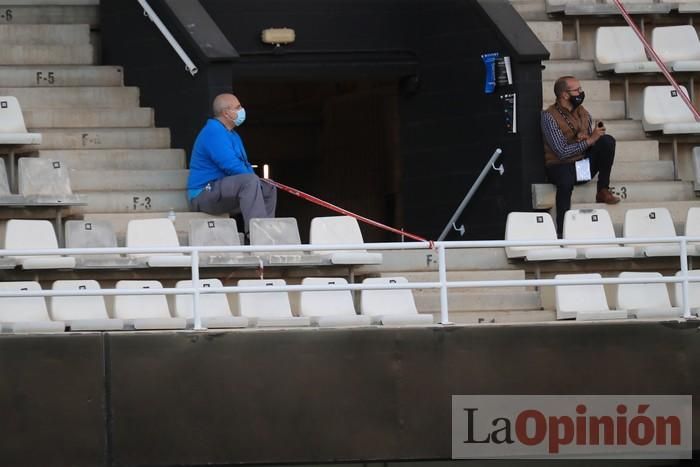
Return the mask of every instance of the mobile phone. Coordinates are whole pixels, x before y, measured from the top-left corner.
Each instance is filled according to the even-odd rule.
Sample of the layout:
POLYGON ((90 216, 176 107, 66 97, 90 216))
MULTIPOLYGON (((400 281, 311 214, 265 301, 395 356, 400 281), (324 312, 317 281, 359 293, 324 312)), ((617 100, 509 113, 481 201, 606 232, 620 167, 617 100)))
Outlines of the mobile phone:
POLYGON ((604 127, 604 123, 602 121, 598 121, 597 126, 598 128, 602 128, 604 127))

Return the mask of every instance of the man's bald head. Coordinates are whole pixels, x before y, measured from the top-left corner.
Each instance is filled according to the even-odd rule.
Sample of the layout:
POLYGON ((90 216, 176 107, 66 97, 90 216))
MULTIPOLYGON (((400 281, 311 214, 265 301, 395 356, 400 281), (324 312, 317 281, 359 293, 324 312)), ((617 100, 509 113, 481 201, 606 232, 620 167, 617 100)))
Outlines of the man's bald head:
POLYGON ((224 93, 226 94, 221 94, 215 97, 214 102, 213 100, 212 110, 215 117, 221 117, 225 111, 230 110, 236 111, 240 109, 241 105, 238 99, 235 95, 228 93, 224 93))

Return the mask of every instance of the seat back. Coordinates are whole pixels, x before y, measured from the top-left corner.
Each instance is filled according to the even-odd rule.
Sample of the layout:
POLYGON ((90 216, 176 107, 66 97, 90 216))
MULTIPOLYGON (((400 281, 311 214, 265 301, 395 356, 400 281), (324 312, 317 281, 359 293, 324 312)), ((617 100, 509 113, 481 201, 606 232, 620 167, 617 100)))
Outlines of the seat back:
POLYGON ((256 218, 250 220, 250 241, 251 245, 300 245, 301 241, 297 222, 295 218, 256 218))
POLYGON ((191 246, 240 246, 240 240, 235 219, 229 218, 211 218, 209 219, 196 219, 190 220, 189 237, 189 242, 191 246))
MULTIPOLYGON (((108 314, 106 308, 105 301, 103 296, 55 296, 49 298, 49 306, 52 319, 62 321, 86 319, 108 319, 108 314)), ((52 290, 100 290, 101 288, 98 282, 94 280, 58 280, 53 283, 52 290)))
MULTIPOLYGON (((580 210, 570 210, 565 213, 563 238, 568 240, 614 239, 616 237, 613 224, 610 216, 607 210, 603 209, 584 209, 580 210)), ((577 247, 585 247, 589 245, 574 245, 577 247)), ((596 245, 600 247, 606 245, 596 245)))
POLYGON ((0 196, 4 196, 12 194, 10 189, 9 184, 7 173, 6 166, 4 159, 0 159, 0 196))
POLYGON ((0 133, 27 133, 27 131, 21 108, 17 99, 13 96, 0 96, 0 133))
POLYGON ((355 218, 348 216, 331 216, 327 217, 317 217, 312 219, 310 230, 310 243, 317 245, 350 244, 363 244, 364 242, 358 222, 355 218))
MULTIPOLYGON (((694 308, 700 308, 700 282, 688 282, 688 295, 689 307, 694 308)), ((682 299, 682 283, 676 283, 673 287, 673 302, 674 306, 681 307, 683 306, 682 299)), ((700 270, 689 270, 687 275, 695 277, 700 276, 700 270)), ((675 276, 680 276, 683 271, 678 271, 675 276)))
POLYGON ((49 220, 34 220, 12 219, 7 222, 5 230, 5 242, 4 244, 6 249, 54 249, 58 248, 58 244, 56 234, 53 226, 49 220))
MULTIPOLYGON (((555 286, 555 297, 556 309, 558 318, 562 318, 575 317, 577 312, 593 312, 608 311, 609 309, 603 284, 597 284, 595 285, 561 285, 555 286)), ((601 274, 557 274, 554 279, 601 279, 601 274)))
POLYGON ((676 236, 675 227, 670 213, 667 208, 661 207, 657 208, 628 209, 625 214, 623 229, 623 236, 627 238, 638 237, 672 237, 676 236))
POLYGON ((700 236, 700 207, 692 207, 688 209, 686 218, 685 227, 685 236, 700 236))
MULTIPOLYGON (((46 304, 44 297, 0 297, 0 322, 15 322, 46 321, 50 320, 46 304)), ((0 282, 0 291, 37 291, 42 289, 38 282, 30 281, 19 281, 15 282, 0 282)))
MULTIPOLYGON (((616 301, 617 308, 621 310, 650 309, 655 308, 667 309, 671 307, 668 291, 665 283, 642 283, 638 284, 620 284, 617 286, 616 301)), ((651 272, 623 272, 619 274, 619 278, 655 278, 662 277, 661 273, 651 272)))
MULTIPOLYGON (((221 316, 231 316, 231 312, 228 300, 225 293, 214 293, 212 294, 200 294, 199 299, 199 304, 200 316, 204 317, 221 316)), ((174 313, 176 317, 189 318, 193 318, 193 295, 176 295, 174 313)), ((199 281, 203 288, 213 288, 222 287, 222 282, 217 279, 203 279, 199 281)), ((192 287, 193 282, 190 280, 184 280, 176 282, 176 288, 188 288, 192 287)))
POLYGON ((65 196, 72 195, 72 191, 70 183, 69 173, 64 163, 60 161, 41 158, 27 157, 18 159, 18 190, 20 195, 27 196, 65 196))
MULTIPOLYGON (((370 316, 385 315, 395 315, 418 314, 412 290, 408 289, 391 290, 387 289, 385 290, 362 290, 361 295, 361 314, 370 316)), ((367 278, 363 280, 363 284, 377 284, 388 285, 409 283, 405 277, 383 277, 379 278, 367 278)))
MULTIPOLYGON (((126 246, 136 248, 165 247, 180 247, 178 236, 175 228, 172 222, 166 218, 153 218, 151 219, 133 219, 129 221, 127 227, 126 246)), ((154 253, 147 253, 145 254, 136 254, 130 255, 136 257, 145 257, 157 255, 154 253)), ((175 255, 179 253, 160 253, 168 255, 175 255)))
MULTIPOLYGON (((117 295, 114 299, 114 317, 121 319, 162 318, 171 318, 166 297, 165 295, 117 295)), ((115 289, 162 289, 162 285, 159 281, 145 280, 122 280, 117 282, 115 289)))
POLYGON ((672 62, 680 60, 700 60, 700 41, 697 33, 694 27, 689 25, 673 26, 657 27, 652 30, 652 46, 663 62, 672 62))
MULTIPOLYGON (((644 88, 643 97, 643 117, 645 122, 654 125, 660 125, 670 123, 684 123, 695 122, 694 116, 673 86, 648 86, 644 88)), ((688 95, 687 89, 683 86, 680 86, 683 92, 688 95)))
POLYGON ((95 220, 91 221, 81 220, 70 220, 65 223, 65 240, 67 248, 110 248, 117 247, 117 241, 116 234, 110 221, 95 220))
MULTIPOLYGON (((239 311, 241 316, 255 318, 284 318, 293 317, 288 294, 287 292, 258 292, 256 293, 238 293, 238 299, 239 311)), ((286 285, 285 281, 281 279, 270 279, 266 280, 239 280, 237 285, 243 287, 262 287, 286 285)))
POLYGON ((614 26, 612 27, 600 27, 596 30, 595 39, 595 58, 598 63, 606 65, 618 63, 637 62, 648 61, 643 44, 630 27, 626 26, 614 26))
MULTIPOLYGON (((302 291, 300 295, 300 315, 309 317, 318 316, 356 315, 351 290, 340 290, 338 291, 302 291)), ((305 278, 302 282, 303 285, 347 285, 347 281, 343 278, 305 278)))
MULTIPOLYGON (((552 218, 548 213, 532 212, 512 212, 508 214, 506 226, 505 240, 517 241, 524 240, 557 240, 556 229, 552 218)), ((518 247, 506 247, 506 253, 509 258, 525 256, 527 251, 540 248, 553 248, 546 246, 520 246, 518 247)))

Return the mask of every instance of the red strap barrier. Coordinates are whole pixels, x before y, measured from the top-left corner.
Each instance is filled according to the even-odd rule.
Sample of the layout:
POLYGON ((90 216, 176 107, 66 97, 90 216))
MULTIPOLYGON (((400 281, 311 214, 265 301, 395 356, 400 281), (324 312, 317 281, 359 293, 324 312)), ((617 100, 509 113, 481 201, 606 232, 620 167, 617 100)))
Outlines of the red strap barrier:
POLYGON ((279 189, 298 197, 341 214, 352 217, 362 222, 386 231, 410 238, 420 242, 429 242, 430 248, 434 248, 434 242, 420 236, 394 228, 354 213, 328 202, 304 192, 267 178, 260 178, 265 182, 279 189))
POLYGON ((689 97, 683 92, 678 84, 675 80, 666 66, 656 53, 632 19, 620 0, 613 0, 626 21, 642 42, 647 51, 659 66, 662 72, 671 85, 673 86, 693 114, 696 121, 700 121, 700 114, 693 104, 689 97))

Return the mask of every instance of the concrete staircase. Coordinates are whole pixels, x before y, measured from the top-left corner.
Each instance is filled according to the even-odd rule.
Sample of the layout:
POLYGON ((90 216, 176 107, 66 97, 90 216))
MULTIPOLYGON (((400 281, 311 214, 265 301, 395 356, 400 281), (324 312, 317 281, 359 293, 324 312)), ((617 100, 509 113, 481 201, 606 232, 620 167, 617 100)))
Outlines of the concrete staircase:
MULTIPOLYGON (((670 209, 677 225, 683 227, 688 206, 700 205, 692 186, 693 175, 690 163, 691 143, 679 145, 679 165, 674 169, 674 163, 670 154, 670 144, 644 132, 640 119, 625 119, 625 105, 618 88, 613 93, 611 82, 603 76, 599 76, 590 57, 592 27, 587 30, 586 42, 581 44, 569 39, 575 37, 572 23, 548 17, 546 13, 544 0, 510 0, 550 52, 550 60, 543 62, 543 107, 549 106, 554 100, 553 90, 554 80, 563 75, 574 75, 579 78, 586 93, 585 105, 595 120, 604 120, 609 134, 617 139, 616 161, 611 176, 611 188, 624 200, 618 205, 613 207, 595 204, 595 182, 575 188, 572 201, 572 208, 605 207, 610 211, 618 233, 621 233, 625 210, 630 208, 664 206, 670 209), (584 50, 585 58, 579 57, 579 50, 584 50)), ((532 187, 534 209, 550 209, 554 217, 554 186, 549 184, 537 184, 532 187)))

